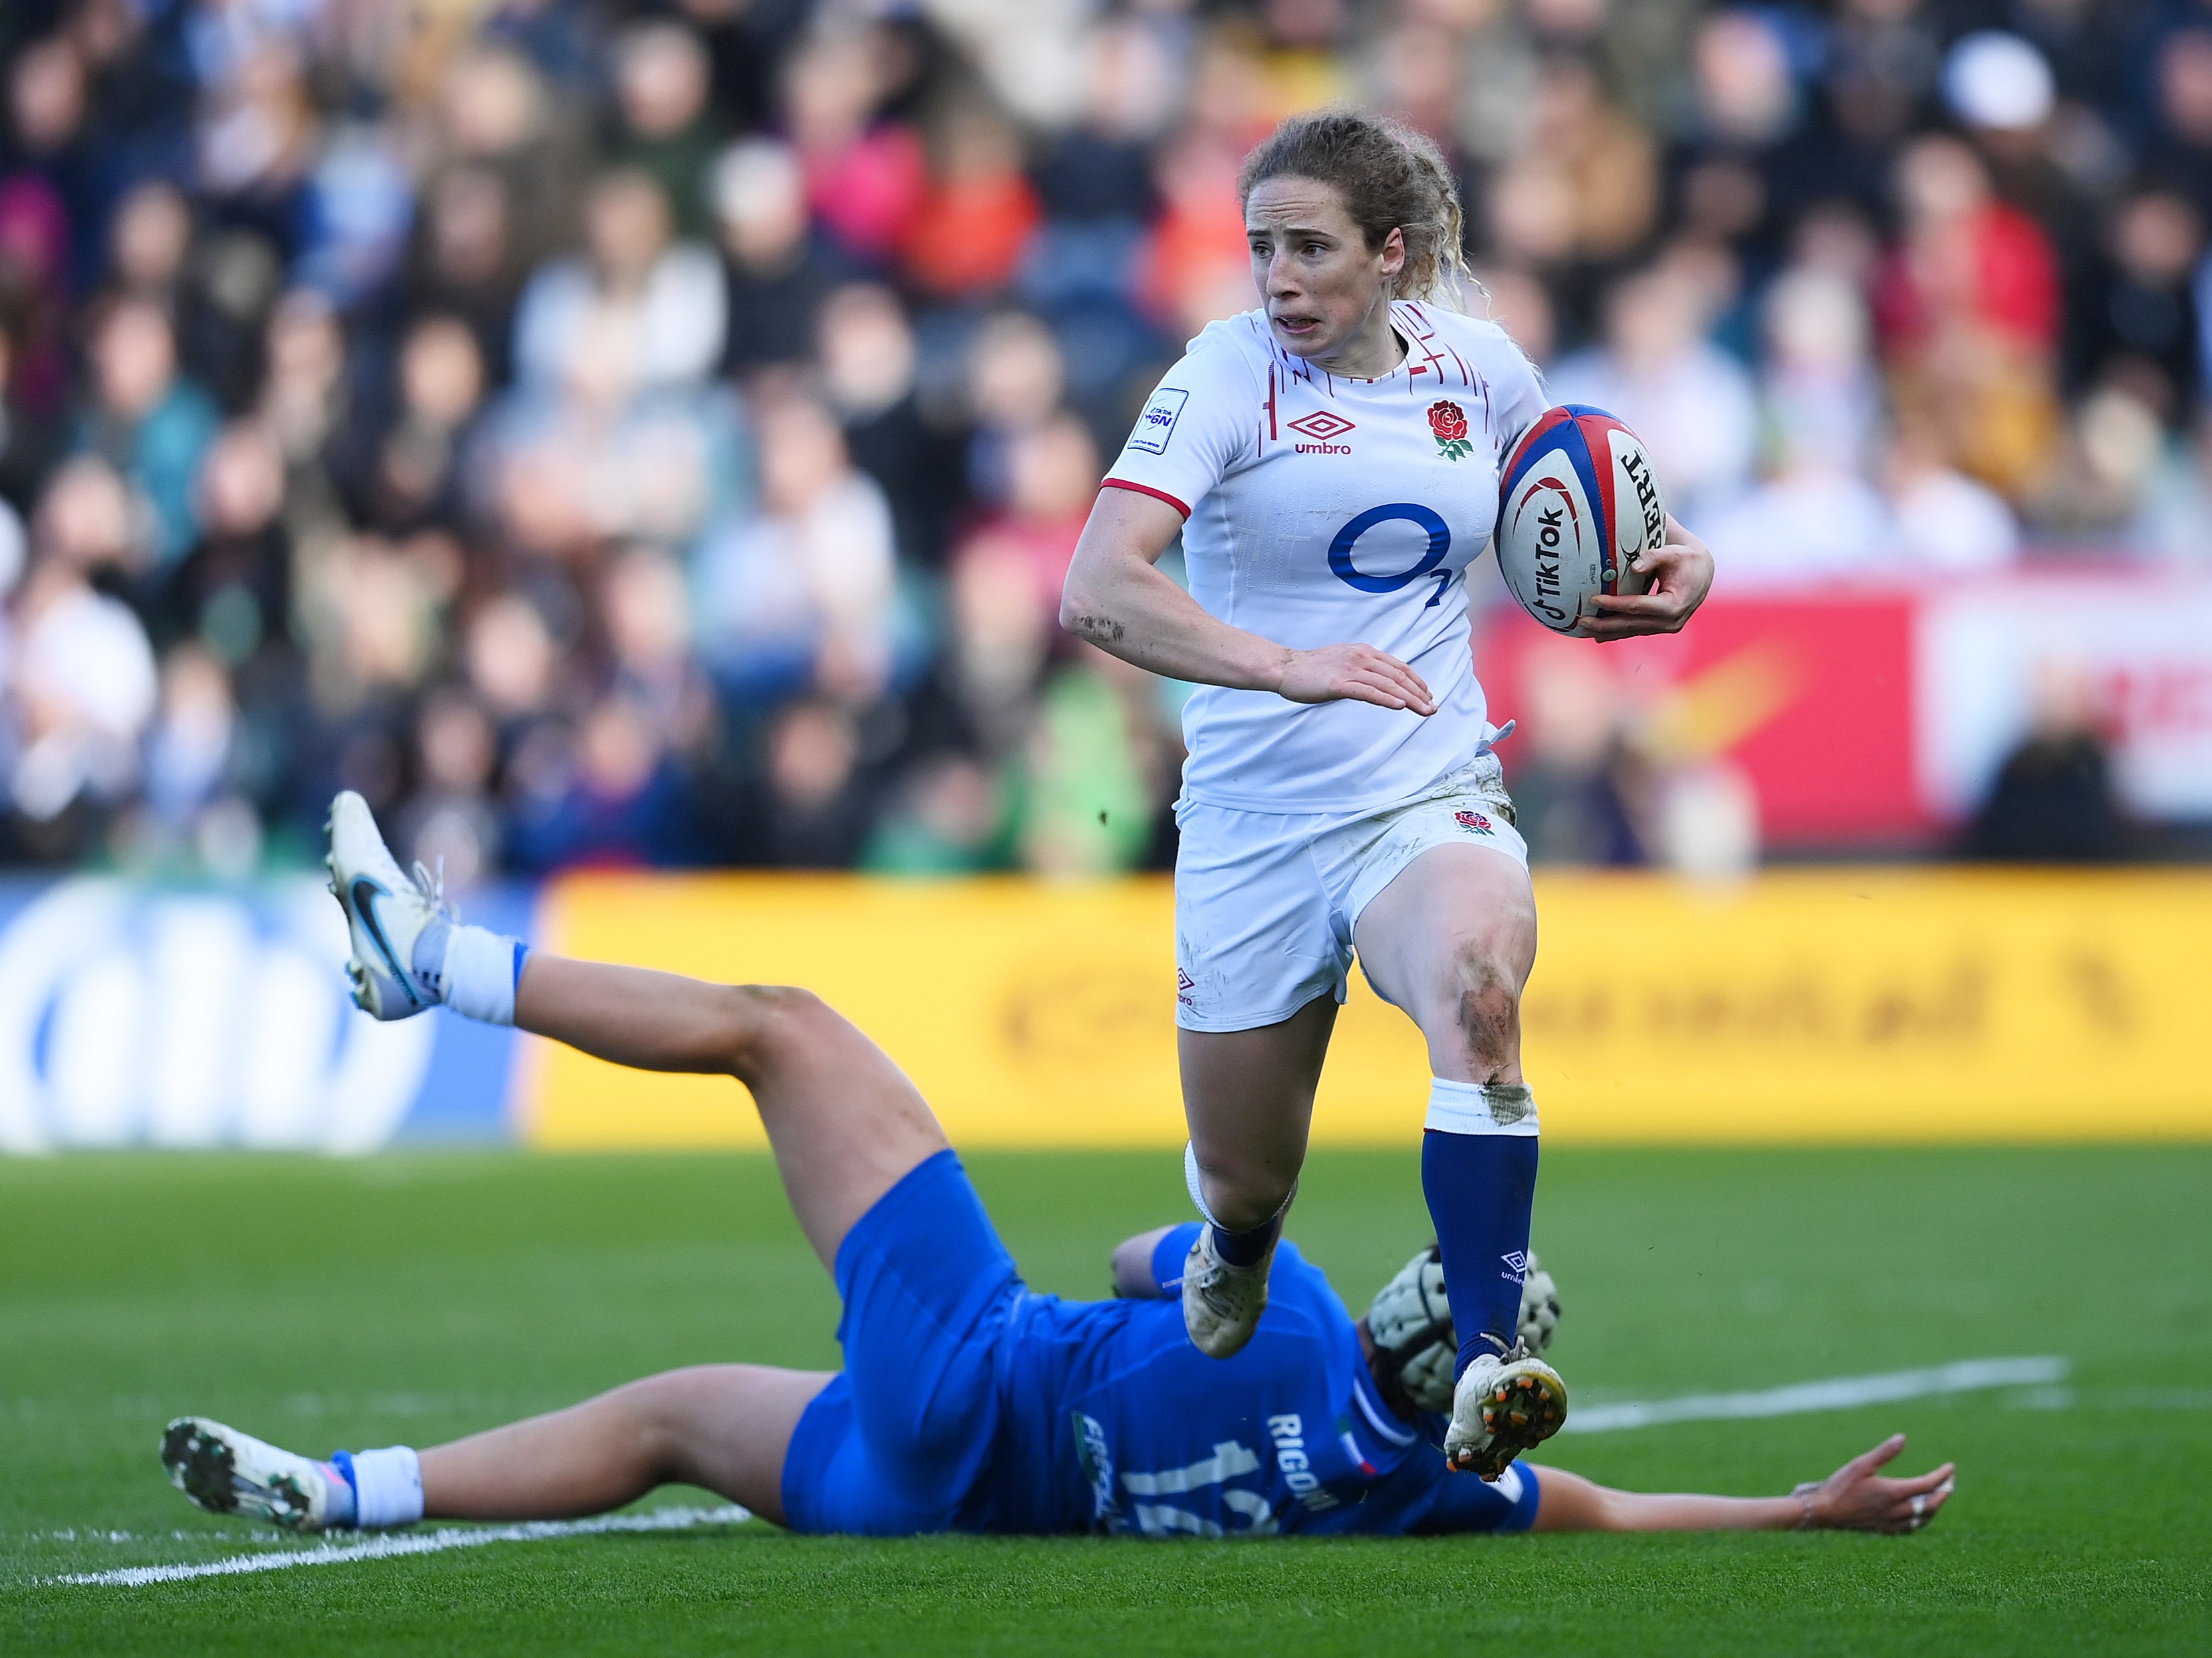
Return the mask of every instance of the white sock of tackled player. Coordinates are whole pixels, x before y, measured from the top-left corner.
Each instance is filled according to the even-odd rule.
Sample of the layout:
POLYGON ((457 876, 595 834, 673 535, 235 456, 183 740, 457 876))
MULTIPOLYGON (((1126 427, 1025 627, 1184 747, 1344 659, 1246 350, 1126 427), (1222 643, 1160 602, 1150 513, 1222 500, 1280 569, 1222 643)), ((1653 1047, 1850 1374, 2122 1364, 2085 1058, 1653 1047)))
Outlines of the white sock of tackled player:
POLYGON ((523 942, 471 924, 453 927, 440 978, 445 1004, 466 1017, 496 1025, 511 1026, 514 1022, 515 997, 528 948, 523 942))
POLYGON ((353 1453, 340 1452, 332 1459, 354 1490, 356 1511, 353 1524, 360 1529, 387 1528, 415 1524, 422 1518, 424 1506, 418 1454, 413 1448, 402 1446, 353 1453))

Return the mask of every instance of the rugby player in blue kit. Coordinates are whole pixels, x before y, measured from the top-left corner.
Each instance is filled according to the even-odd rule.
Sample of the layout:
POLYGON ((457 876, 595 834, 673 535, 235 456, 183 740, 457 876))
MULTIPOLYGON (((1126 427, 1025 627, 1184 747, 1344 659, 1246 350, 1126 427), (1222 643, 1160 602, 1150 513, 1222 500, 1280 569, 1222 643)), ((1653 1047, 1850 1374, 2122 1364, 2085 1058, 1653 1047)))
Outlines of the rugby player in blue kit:
MULTIPOLYGON (((1272 1297, 1250 1342, 1227 1361, 1206 1358, 1186 1338, 1177 1284, 1196 1223, 1129 1238, 1114 1254, 1115 1300, 1075 1302, 1028 1291, 928 1106, 887 1055, 804 990, 714 984, 646 970, 560 959, 460 922, 425 878, 402 875, 358 795, 333 806, 331 875, 352 927, 356 999, 379 1019, 406 1017, 440 1003, 471 1017, 512 1024, 632 1068, 732 1076, 753 1094, 799 1224, 834 1277, 843 1304, 841 1374, 718 1363, 653 1375, 568 1409, 421 1451, 399 1446, 310 1460, 199 1417, 170 1423, 161 1451, 173 1481, 200 1506, 303 1531, 404 1525, 423 1518, 509 1520, 578 1516, 616 1509, 670 1481, 703 1486, 800 1533, 896 1535, 947 1531, 1191 1536, 1833 1527, 1905 1532, 1925 1523, 1952 1490, 1950 1466, 1903 1481, 1878 1473, 1904 1444, 1895 1437, 1790 1496, 1751 1498, 1615 1492, 1551 1467, 1510 1466, 1493 1482, 1449 1471, 1439 1450, 1457 1350, 1437 1253, 1417 1256, 1356 1322, 1322 1275, 1285 1242, 1275 1261, 1272 1297)), ((1534 1272, 1520 1333, 1540 1347, 1556 1310, 1534 1272)))

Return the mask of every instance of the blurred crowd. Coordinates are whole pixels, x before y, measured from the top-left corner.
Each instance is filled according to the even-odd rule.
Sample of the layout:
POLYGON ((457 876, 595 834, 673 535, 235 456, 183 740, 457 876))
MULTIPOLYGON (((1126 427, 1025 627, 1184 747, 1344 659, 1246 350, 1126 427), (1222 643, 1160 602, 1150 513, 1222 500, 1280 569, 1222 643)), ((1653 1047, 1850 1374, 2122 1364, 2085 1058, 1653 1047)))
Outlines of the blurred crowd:
MULTIPOLYGON (((1676 507, 1747 583, 2002 566, 2027 546, 2189 559, 2212 549, 2197 302, 2212 197, 2212 7, 2192 0, 1875 0, 1713 9, 1693 0, 8 0, 0 24, 0 861, 228 874, 309 857, 331 790, 355 787, 450 885, 585 863, 1097 872, 1170 861, 1180 691, 1075 643, 1055 627, 1058 588, 1103 468, 1156 376, 1203 323, 1253 302, 1233 180, 1243 151, 1285 113, 1352 98, 1433 134, 1460 168, 1483 296, 1569 399, 1613 408, 1650 439, 1676 507)), ((1633 862, 1637 826, 1593 807, 1538 854, 1633 862)))

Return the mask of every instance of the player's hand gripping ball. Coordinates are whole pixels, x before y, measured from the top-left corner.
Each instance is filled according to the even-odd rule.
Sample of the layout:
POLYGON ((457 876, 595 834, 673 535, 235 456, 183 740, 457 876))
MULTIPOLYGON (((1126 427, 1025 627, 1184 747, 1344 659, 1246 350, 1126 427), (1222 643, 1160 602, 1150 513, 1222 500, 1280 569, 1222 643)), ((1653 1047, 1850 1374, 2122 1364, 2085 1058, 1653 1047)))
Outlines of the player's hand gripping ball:
POLYGON ((1633 567, 1637 557, 1666 542, 1666 511, 1656 473, 1641 442, 1624 424, 1605 411, 1585 405, 1564 405, 1548 411, 1534 422, 1510 454, 1502 470, 1496 548, 1501 575, 1512 595, 1534 619, 1555 632, 1585 637, 1583 621, 1599 594, 1638 594, 1645 592, 1649 580, 1633 567))
MULTIPOLYGON (((1457 1344, 1437 1246, 1432 1244, 1408 1262, 1376 1295, 1364 1320, 1382 1361, 1376 1367, 1389 1393, 1394 1386, 1404 1402, 1420 1411, 1443 1414, 1452 1410, 1457 1344)), ((1561 1312, 1556 1283, 1533 1251, 1528 1253, 1522 1283, 1517 1336, 1530 1353, 1540 1356, 1552 1343, 1561 1312)))

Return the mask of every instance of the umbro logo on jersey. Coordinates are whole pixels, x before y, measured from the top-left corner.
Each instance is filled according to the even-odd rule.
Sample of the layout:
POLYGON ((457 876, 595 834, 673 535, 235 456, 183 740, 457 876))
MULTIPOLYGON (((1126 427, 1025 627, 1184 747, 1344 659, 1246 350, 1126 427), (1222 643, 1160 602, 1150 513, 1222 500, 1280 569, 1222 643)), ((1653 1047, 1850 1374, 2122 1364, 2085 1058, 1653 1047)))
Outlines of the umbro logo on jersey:
POLYGON ((1355 429, 1353 421, 1332 411, 1323 410, 1295 421, 1286 423, 1288 429, 1312 441, 1296 443, 1295 453, 1301 454, 1349 454, 1352 446, 1334 441, 1355 429))

